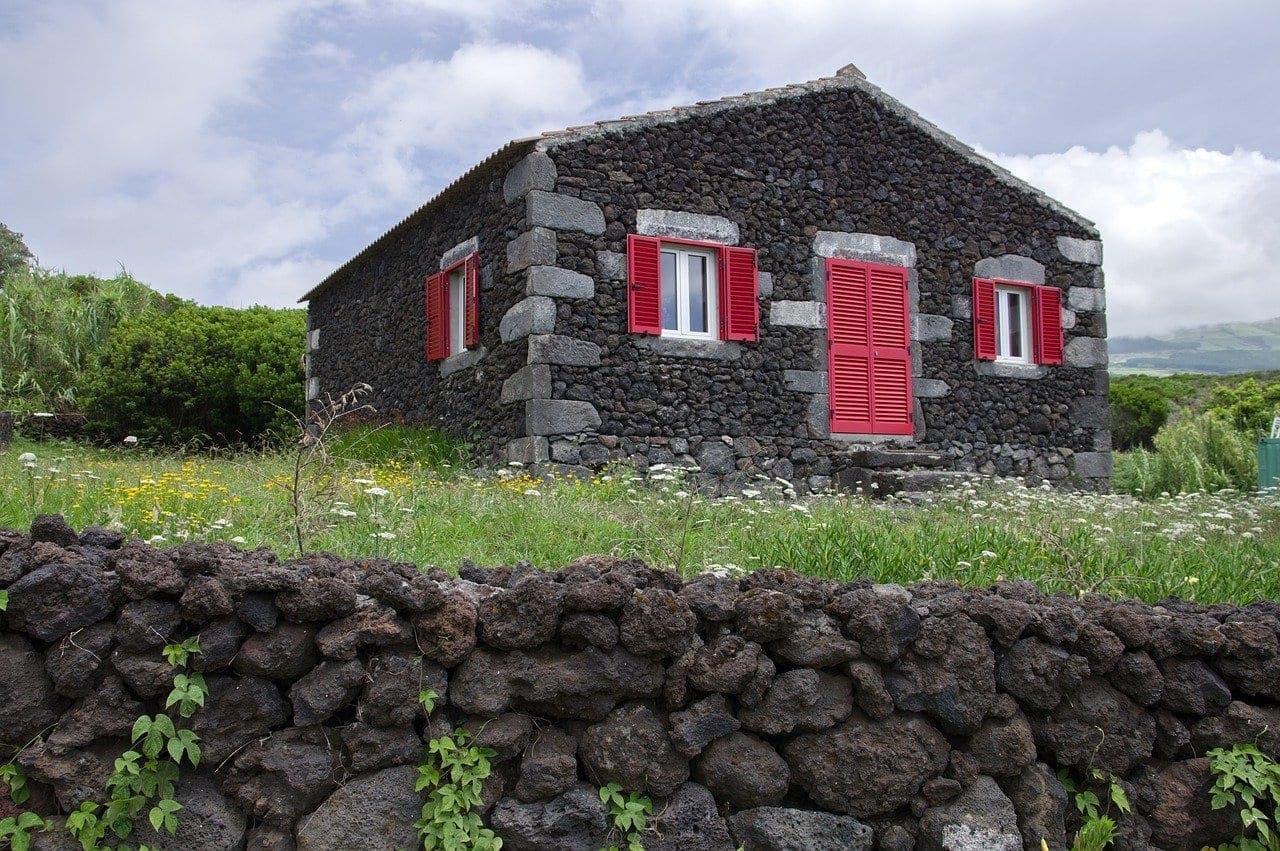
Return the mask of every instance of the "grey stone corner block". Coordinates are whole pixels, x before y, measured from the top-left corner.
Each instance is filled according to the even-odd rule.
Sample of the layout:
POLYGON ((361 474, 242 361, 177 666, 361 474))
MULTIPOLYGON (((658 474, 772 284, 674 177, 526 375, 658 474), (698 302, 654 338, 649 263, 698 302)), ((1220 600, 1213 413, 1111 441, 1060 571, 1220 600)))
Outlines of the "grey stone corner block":
POLYGON ((483 347, 471 350, 465 350, 449 357, 440 362, 439 375, 443 377, 474 367, 487 356, 488 350, 483 347))
POLYGON ((932 342, 948 341, 952 338, 953 328, 953 321, 946 316, 927 314, 917 314, 911 317, 911 334, 912 340, 925 343, 932 342))
POLYGON ((506 457, 508 461, 528 465, 540 463, 549 460, 549 447, 547 438, 539 436, 532 436, 514 439, 506 444, 506 457))
POLYGON ((549 334, 534 334, 529 337, 527 361, 530 365, 540 363, 571 366, 598 366, 601 362, 601 347, 589 341, 578 340, 568 336, 549 334))
POLYGON ((763 298, 771 298, 774 290, 773 274, 766 272, 757 272, 758 286, 758 295, 763 298))
POLYGON ((975 373, 981 376, 993 378, 1034 380, 1041 379, 1048 375, 1050 368, 1044 365, 1008 363, 985 361, 974 361, 975 373))
POLYGON ((916 266, 916 250, 914 244, 885 235, 858 233, 820 231, 814 236, 813 251, 818 257, 862 260, 912 268, 916 266))
POLYGON ((825 303, 817 301, 798 301, 778 300, 771 303, 769 310, 769 321, 771 325, 813 328, 825 328, 827 324, 825 303))
POLYGON ((831 436, 830 424, 829 396, 825 393, 813 395, 807 408, 805 422, 810 439, 827 439, 831 436))
POLYGON ((1076 312, 1068 308, 1064 307, 1061 312, 1061 322, 1063 330, 1069 330, 1077 326, 1078 318, 1076 312))
POLYGON ((598 275, 604 280, 617 281, 627 280, 627 258, 626 254, 599 249, 596 253, 596 266, 598 275))
POLYGON ((724 217, 679 211, 658 209, 639 209, 636 213, 636 232, 642 235, 671 237, 712 241, 730 245, 737 245, 739 241, 739 229, 737 224, 724 217))
POLYGON ((573 400, 533 399, 525 402, 526 432, 531 436, 539 436, 572 434, 596 429, 602 421, 596 409, 590 402, 573 400))
POLYGON ((946 381, 938 379, 916 378, 913 383, 913 393, 918 398, 939 398, 947 396, 950 392, 950 386, 946 381))
POLYGON ((550 191, 554 189, 557 177, 557 169, 551 158, 545 153, 535 151, 525 156, 508 172, 503 185, 504 198, 507 203, 512 203, 526 196, 530 191, 537 190, 550 191))
POLYGON ((501 342, 511 342, 535 334, 548 334, 554 331, 556 316, 555 303, 549 298, 542 296, 530 296, 517 303, 507 310, 500 322, 499 330, 501 342))
POLYGON ((978 261, 974 267, 974 277, 992 278, 1043 285, 1046 279, 1045 266, 1031 258, 1020 255, 1007 254, 999 257, 987 258, 978 261))
POLYGON ((1087 240, 1063 236, 1059 236, 1056 241, 1058 250, 1063 257, 1070 261, 1085 264, 1101 266, 1103 262, 1103 254, 1102 243, 1097 240, 1087 240))
POLYGON ((441 257, 439 269, 443 270, 454 265, 479 250, 479 241, 476 235, 448 249, 441 257))
POLYGON ((501 403, 508 403, 551 397, 552 384, 550 368, 548 364, 530 364, 518 370, 502 383, 500 398, 501 403))
POLYGON ((970 296, 960 295, 953 295, 951 298, 951 311, 954 319, 964 320, 968 320, 972 318, 972 302, 970 296))
POLYGON ((320 329, 312 329, 307 334, 306 347, 307 351, 317 351, 320 347, 320 329))
POLYGON ((823 370, 784 370, 783 376, 785 385, 788 390, 805 393, 828 393, 828 373, 823 370))
POLYGON ((635 338, 635 344, 638 349, 662 356, 728 361, 739 360, 742 350, 739 344, 731 341, 690 339, 647 335, 635 338))
POLYGON ((1064 364, 1071 366, 1088 368, 1099 367, 1105 367, 1108 363, 1108 355, 1107 342, 1104 338, 1082 337, 1077 337, 1068 341, 1064 348, 1063 356, 1064 364))
POLYGON ((580 232, 590 235, 602 235, 605 229, 604 215, 598 204, 579 198, 536 189, 530 191, 525 198, 527 224, 531 227, 544 227, 554 230, 580 232))
POLYGON ((306 401, 310 402, 319 398, 320 392, 320 385, 319 378, 314 377, 307 379, 306 386, 306 401))
POLYGON ((555 265, 557 255, 556 237, 554 231, 541 227, 535 227, 521 234, 507 243, 507 271, 513 273, 534 265, 555 265))
POLYGON ((526 274, 526 294, 532 296, 541 296, 565 298, 593 298, 595 294, 595 283, 591 277, 574 271, 546 265, 530 266, 526 274))
POLYGON ((1082 478, 1106 478, 1111 476, 1113 472, 1112 452, 1106 451, 1102 452, 1084 452, 1076 453, 1073 457, 1073 468, 1076 475, 1082 478))
POLYGON ((1071 309, 1081 312, 1102 312, 1106 310, 1105 290, 1100 289, 1081 287, 1070 287, 1067 292, 1067 304, 1071 309))

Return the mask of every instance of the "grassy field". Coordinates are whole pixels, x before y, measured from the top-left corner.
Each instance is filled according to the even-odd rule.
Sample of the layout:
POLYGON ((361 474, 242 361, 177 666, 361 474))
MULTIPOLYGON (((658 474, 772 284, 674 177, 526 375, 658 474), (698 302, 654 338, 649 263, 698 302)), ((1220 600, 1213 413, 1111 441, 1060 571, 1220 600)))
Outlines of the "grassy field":
MULTIPOLYGON (((765 496, 712 500, 693 495, 677 471, 660 471, 645 482, 620 469, 588 481, 538 481, 515 467, 493 474, 469 474, 445 446, 391 431, 363 444, 350 438, 336 448, 331 489, 303 502, 307 547, 354 557, 377 556, 454 569, 466 558, 487 566, 526 560, 553 569, 585 553, 610 553, 692 573, 714 566, 787 567, 818 576, 910 582, 937 577, 979 586, 1001 579, 1033 579, 1048 590, 1075 592, 1090 590, 1154 600, 1173 594, 1205 602, 1280 599, 1280 497, 1193 494, 1142 502, 1126 497, 1068 495, 1008 486, 957 491, 919 508, 834 495, 787 502, 765 496)), ((24 529, 36 513, 63 513, 73 525, 108 524, 166 546, 188 540, 225 540, 247 548, 266 546, 286 555, 296 551, 289 487, 294 477, 289 454, 277 453, 190 456, 19 441, 0 457, 0 525, 24 529)))

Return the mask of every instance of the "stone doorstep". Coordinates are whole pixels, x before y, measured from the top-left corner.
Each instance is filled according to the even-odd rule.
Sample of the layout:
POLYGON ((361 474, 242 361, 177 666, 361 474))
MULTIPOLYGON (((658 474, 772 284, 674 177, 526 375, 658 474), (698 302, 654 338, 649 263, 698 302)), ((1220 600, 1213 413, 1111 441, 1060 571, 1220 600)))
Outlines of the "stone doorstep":
POLYGON ((918 467, 938 468, 948 463, 944 455, 939 453, 919 450, 901 450, 873 448, 850 451, 846 453, 856 467, 874 469, 883 469, 887 468, 902 469, 918 467))

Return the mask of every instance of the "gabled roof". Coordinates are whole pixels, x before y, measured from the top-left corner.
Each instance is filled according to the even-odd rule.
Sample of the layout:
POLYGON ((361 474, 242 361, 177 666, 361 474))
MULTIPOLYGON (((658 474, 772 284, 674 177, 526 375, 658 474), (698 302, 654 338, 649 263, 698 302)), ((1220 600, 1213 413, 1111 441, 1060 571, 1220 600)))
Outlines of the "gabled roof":
POLYGON ((446 200, 468 188, 504 161, 513 162, 531 151, 545 152, 566 145, 614 134, 623 134, 719 112, 767 104, 824 91, 844 89, 860 91, 883 109, 924 133, 941 145, 966 160, 989 171, 1001 182, 1031 196, 1040 204, 1096 235, 1095 223, 1057 201, 1041 190, 1021 179, 938 127, 872 83, 854 65, 848 65, 830 77, 717 99, 547 132, 540 135, 511 141, 480 162, 332 273, 298 301, 307 301, 338 279, 382 243, 425 216, 446 200))

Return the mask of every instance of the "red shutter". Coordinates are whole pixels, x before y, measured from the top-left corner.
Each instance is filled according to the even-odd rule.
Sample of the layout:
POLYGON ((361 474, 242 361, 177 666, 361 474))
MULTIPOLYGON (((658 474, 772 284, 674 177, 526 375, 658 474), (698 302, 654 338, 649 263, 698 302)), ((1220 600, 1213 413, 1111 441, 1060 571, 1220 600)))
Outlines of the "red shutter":
POLYGON ((448 288, 446 274, 438 273, 426 278, 426 314, 427 336, 426 354, 429 361, 441 360, 446 357, 448 350, 447 293, 448 288))
POLYGON ((828 286, 829 381, 832 431, 837 433, 914 434, 907 272, 905 268, 843 260, 827 260, 828 286))
POLYGON ((975 357, 980 360, 995 360, 997 355, 996 330, 995 281, 990 279, 975 278, 973 284, 973 293, 972 314, 974 326, 974 341, 975 357))
POLYGON ((872 406, 873 434, 914 434, 908 286, 908 273, 906 268, 871 265, 869 276, 871 341, 872 349, 872 406))
POLYGON ((758 280, 755 248, 725 247, 722 252, 723 259, 720 291, 721 335, 724 340, 756 341, 758 336, 759 305, 758 300, 758 280))
POLYGON ((657 335, 661 333, 661 270, 660 241, 655 238, 630 234, 628 238, 628 291, 629 329, 631 333, 650 334, 657 335))
POLYGON ((1061 309, 1061 290, 1055 287, 1037 286, 1034 290, 1034 329, 1036 362, 1041 364, 1058 365, 1063 362, 1063 335, 1061 309))
POLYGON ((465 308, 466 312, 465 321, 465 340, 464 345, 469 349, 478 346, 480 341, 480 323, 479 312, 480 290, 480 271, 478 254, 472 254, 465 259, 465 308))

